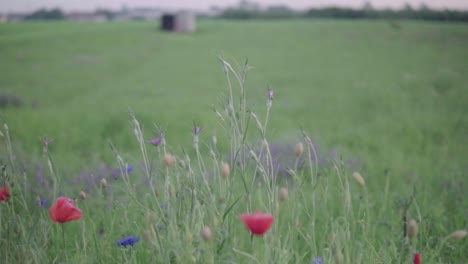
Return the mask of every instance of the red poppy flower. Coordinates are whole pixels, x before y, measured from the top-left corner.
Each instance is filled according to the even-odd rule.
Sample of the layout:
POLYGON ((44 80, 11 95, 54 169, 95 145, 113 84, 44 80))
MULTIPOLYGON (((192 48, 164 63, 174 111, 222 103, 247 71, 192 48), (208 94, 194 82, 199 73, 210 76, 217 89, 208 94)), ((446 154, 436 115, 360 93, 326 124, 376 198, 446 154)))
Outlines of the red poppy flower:
POLYGON ((413 263, 416 264, 420 264, 420 255, 419 253, 415 253, 413 257, 413 263))
POLYGON ((272 224, 274 220, 274 217, 270 214, 264 214, 260 211, 256 210, 253 214, 242 214, 240 217, 243 222, 244 222, 245 226, 249 229, 252 234, 258 235, 262 235, 268 231, 272 224))
POLYGON ((10 195, 9 190, 9 188, 6 184, 4 187, 0 189, 0 201, 5 201, 9 199, 10 195))
POLYGON ((82 211, 76 207, 75 208, 74 202, 73 200, 66 197, 59 197, 49 211, 51 219, 55 222, 62 223, 77 220, 81 218, 82 216, 82 211))

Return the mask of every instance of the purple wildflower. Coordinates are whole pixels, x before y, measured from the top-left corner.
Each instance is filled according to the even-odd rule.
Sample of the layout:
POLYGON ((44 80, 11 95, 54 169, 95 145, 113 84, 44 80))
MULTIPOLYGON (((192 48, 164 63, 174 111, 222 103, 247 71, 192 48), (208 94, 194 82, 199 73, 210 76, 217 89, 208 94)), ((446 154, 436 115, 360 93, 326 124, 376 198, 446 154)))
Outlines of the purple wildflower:
POLYGON ((312 260, 312 264, 323 264, 323 260, 322 257, 316 257, 318 258, 313 258, 312 260))
POLYGON ((140 239, 141 238, 132 236, 128 236, 122 239, 117 241, 116 245, 120 247, 123 246, 132 246, 140 240, 140 239))
POLYGON ((128 165, 127 168, 127 172, 132 172, 134 169, 134 167, 130 165, 128 165))
POLYGON ((120 169, 111 169, 110 173, 110 177, 111 176, 115 179, 116 179, 120 176, 121 172, 120 169))
POLYGON ((48 136, 46 136, 45 138, 44 136, 43 142, 46 146, 52 141, 51 138, 50 140, 48 136))
POLYGON ((157 146, 160 144, 161 140, 161 138, 159 137, 157 137, 150 140, 150 141, 152 145, 157 146))
POLYGON ((270 88, 268 88, 268 98, 269 100, 273 100, 273 98, 275 94, 275 92, 270 88))
POLYGON ((201 131, 202 130, 201 127, 197 126, 194 126, 194 127, 193 131, 194 135, 198 135, 201 131))

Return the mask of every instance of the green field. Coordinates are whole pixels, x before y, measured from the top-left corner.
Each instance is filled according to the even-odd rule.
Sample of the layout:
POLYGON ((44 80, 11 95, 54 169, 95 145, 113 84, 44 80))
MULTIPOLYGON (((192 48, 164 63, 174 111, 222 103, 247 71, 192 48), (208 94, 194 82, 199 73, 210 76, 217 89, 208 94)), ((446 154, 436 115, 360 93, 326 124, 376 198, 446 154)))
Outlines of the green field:
MULTIPOLYGON (((432 23, 399 21, 399 29, 386 21, 309 20, 247 21, 199 20, 196 34, 172 34, 159 31, 157 23, 21 23, 0 25, 0 95, 14 95, 21 99, 22 106, 0 108, 1 119, 8 124, 16 159, 32 164, 44 162, 42 152, 42 137, 54 139, 49 148, 59 177, 70 178, 84 170, 92 170, 104 165, 119 166, 108 144, 113 144, 124 158, 136 167, 142 160, 128 117, 130 109, 144 128, 144 139, 156 138, 155 126, 164 129, 169 151, 180 156, 186 150, 195 164, 197 159, 192 147, 192 128, 194 122, 204 128, 199 139, 203 151, 214 133, 218 138, 220 159, 228 156, 230 136, 225 134, 211 107, 219 108, 229 91, 218 55, 222 54, 237 70, 247 60, 252 69, 247 73, 247 108, 263 119, 266 111, 267 89, 270 85, 275 91, 266 137, 270 143, 294 145, 302 137, 301 129, 314 140, 321 155, 327 158, 332 151, 336 159, 359 161, 360 167, 342 167, 343 175, 349 176, 355 168, 366 178, 367 210, 375 211, 363 234, 349 236, 350 250, 344 249, 345 263, 396 263, 401 260, 402 214, 396 201, 416 195, 409 212, 419 223, 419 236, 413 246, 423 254, 424 263, 464 263, 468 240, 441 242, 451 231, 468 228, 468 202, 465 194, 468 187, 468 24, 432 23), (389 229, 379 229, 379 224, 388 225, 389 229)), ((294 242, 294 249, 279 243, 280 237, 264 238, 277 253, 262 247, 260 256, 248 251, 250 239, 238 241, 226 236, 226 245, 246 251, 263 263, 310 263, 311 254, 319 254, 329 261, 337 257, 326 229, 335 230, 341 237, 338 211, 342 189, 330 188, 329 203, 319 205, 327 219, 315 214, 312 226, 323 229, 313 241, 294 242), (313 243, 314 251, 306 250, 313 243)), ((218 241, 211 253, 195 257, 194 263, 253 262, 251 257, 218 250, 218 241)), ((71 263, 98 263, 99 250, 89 244, 88 255, 71 254, 71 263)), ((33 263, 50 260, 51 248, 35 245, 33 263)), ((152 248, 141 246, 128 260, 146 264, 152 248)), ((229 222, 230 231, 242 233, 242 227, 232 227, 245 208, 243 200, 233 208, 234 219, 229 222)), ((359 232, 361 207, 355 207, 356 213, 345 222, 356 224, 349 233, 359 232)), ((117 263, 111 241, 108 253, 102 253, 102 263, 117 263)), ((252 120, 248 140, 254 144, 261 138, 252 120)), ((173 253, 159 249, 162 264, 169 260, 173 253)), ((82 187, 78 186, 63 186, 69 195, 78 193, 82 187)), ((81 244, 69 242, 68 246, 79 252, 87 247, 81 244)), ((179 263, 189 263, 188 250, 180 255, 179 263)), ((277 219, 277 230, 287 231, 290 227, 277 219)), ((333 179, 334 168, 323 168, 323 173, 333 179)), ((187 246, 181 242, 175 246, 166 241, 164 245, 177 249, 187 246)), ((12 256, 0 249, 0 257, 12 261, 12 256)), ((7 226, 4 210, 0 216, 2 229, 7 226)), ((48 223, 50 231, 61 238, 60 231, 48 223)), ((2 160, 6 163, 6 151, 2 144, 2 160)), ((239 181, 233 190, 243 190, 239 181)), ((23 175, 20 168, 11 174, 23 175)), ((319 186, 324 193, 329 195, 325 186, 319 186)), ((232 202, 241 194, 233 194, 232 202)), ((254 240, 257 248, 262 240, 254 240)), ((331 178, 329 184, 339 183, 331 178)), ((140 230, 133 224, 131 230, 140 230)))

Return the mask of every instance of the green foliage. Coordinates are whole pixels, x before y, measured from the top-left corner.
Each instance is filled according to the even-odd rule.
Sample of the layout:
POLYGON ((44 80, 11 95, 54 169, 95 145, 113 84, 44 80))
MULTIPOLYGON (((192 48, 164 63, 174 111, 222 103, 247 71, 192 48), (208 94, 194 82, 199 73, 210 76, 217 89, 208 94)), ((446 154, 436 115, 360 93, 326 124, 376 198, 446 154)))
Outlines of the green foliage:
POLYGON ((29 14, 25 17, 25 20, 60 20, 64 19, 64 14, 61 9, 55 8, 50 10, 44 9, 40 9, 29 14))
POLYGON ((328 8, 315 9, 311 9, 306 12, 306 17, 315 18, 329 18, 352 19, 412 19, 416 20, 439 21, 468 22, 468 11, 452 10, 435 10, 427 8, 417 9, 413 9, 409 8, 398 10, 386 9, 382 10, 374 9, 358 9, 335 7, 326 7, 328 8))
POLYGON ((383 19, 387 20, 406 19, 446 22, 450 21, 455 22, 468 22, 468 12, 461 10, 452 10, 448 9, 442 10, 437 10, 426 7, 419 9, 406 8, 398 10, 390 9, 373 9, 372 6, 361 8, 361 9, 331 6, 332 7, 314 8, 309 9, 306 11, 296 11, 283 7, 271 8, 266 10, 252 9, 247 9, 240 7, 234 7, 225 9, 219 17, 229 19, 278 19, 301 18, 319 18, 342 19, 383 19))
POLYGON ((405 263, 414 251, 420 251, 424 263, 459 263, 463 261, 467 240, 455 241, 446 238, 452 231, 467 228, 467 203, 462 189, 466 184, 466 133, 468 128, 466 91, 468 58, 464 48, 468 33, 463 25, 402 22, 398 32, 384 22, 305 20, 297 21, 237 23, 200 21, 199 31, 192 35, 168 34, 158 31, 157 26, 146 23, 75 24, 69 23, 0 25, 1 87, 5 92, 20 97, 23 103, 21 107, 2 109, 2 118, 9 125, 1 130, 1 158, 6 169, 0 177, 0 184, 9 184, 12 196, 7 202, 0 202, 0 259, 6 263, 216 263, 224 262, 309 263, 313 257, 322 256, 327 264, 340 257, 347 263, 405 263), (65 224, 65 240, 60 225, 50 221, 46 207, 38 206, 34 191, 34 165, 39 163, 46 168, 44 177, 52 182, 51 199, 61 194, 77 199, 83 185, 68 181, 79 171, 106 164, 123 169, 116 180, 109 176, 106 189, 96 182, 85 200, 76 200, 84 219, 65 224), (276 176, 269 163, 246 153, 259 147, 266 153, 272 142, 296 143, 302 129, 306 132, 302 139, 306 144, 312 137, 317 143, 318 157, 328 158, 329 148, 336 152, 327 165, 307 163, 305 169, 291 167, 292 178, 285 180, 276 176), (252 238, 239 219, 239 214, 256 209, 271 212, 275 217, 274 227, 263 237, 252 238), (403 217, 414 218, 419 223, 419 236, 410 244, 403 236, 403 217), (353 181, 347 159, 362 159, 360 171, 365 180, 364 187, 353 181), (127 235, 140 236, 142 240, 132 248, 118 248, 115 242, 127 235), (155 148, 146 141, 159 135, 153 124, 164 131, 165 143, 155 148), (226 57, 249 58, 249 64, 220 58, 221 68, 214 55, 223 48, 226 57), (232 170, 227 181, 218 175, 222 161, 230 162, 232 170), (214 240, 204 241, 199 234, 203 226, 210 226, 214 240), (280 203, 277 197, 280 186, 289 190, 289 199, 280 203), (175 156, 176 164, 169 168, 164 166, 164 156, 169 153, 175 156), (196 139, 191 134, 193 121, 204 129, 196 139), (276 91, 273 101, 266 101, 268 84, 276 91), (53 139, 45 152, 41 140, 46 135, 53 139), (131 173, 126 172, 128 163, 137 168, 131 173), (211 143, 215 133, 218 144, 211 143))

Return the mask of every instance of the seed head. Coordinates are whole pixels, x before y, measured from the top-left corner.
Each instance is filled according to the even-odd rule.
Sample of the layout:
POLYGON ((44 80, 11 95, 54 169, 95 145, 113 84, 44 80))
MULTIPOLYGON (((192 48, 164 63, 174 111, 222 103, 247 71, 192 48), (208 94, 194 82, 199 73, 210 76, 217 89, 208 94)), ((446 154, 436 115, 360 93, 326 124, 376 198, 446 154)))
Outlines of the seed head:
POLYGON ((222 162, 221 169, 221 176, 225 179, 229 177, 230 175, 230 167, 228 163, 224 162, 222 162))
POLYGON ((171 167, 173 166, 174 162, 174 156, 170 154, 166 154, 164 157, 164 162, 166 166, 170 168, 171 167))
POLYGON ((282 202, 287 200, 288 198, 288 189, 284 187, 281 187, 279 191, 278 197, 279 195, 279 201, 282 202))
POLYGON ((213 237, 212 231, 211 231, 210 227, 206 226, 205 226, 201 229, 200 234, 204 241, 210 241, 213 237))
POLYGON ((296 144, 295 147, 295 153, 296 157, 300 157, 303 153, 304 151, 304 147, 302 142, 300 142, 296 144))
POLYGON ((450 235, 450 238, 457 240, 460 240, 467 236, 467 230, 458 230, 454 232, 450 235))
POLYGON ((100 182, 101 182, 101 186, 105 188, 106 186, 107 188, 107 180, 104 178, 102 178, 100 182))
POLYGON ((86 193, 83 191, 81 191, 80 194, 80 198, 83 200, 87 199, 86 198, 86 193))
POLYGON ((366 186, 364 178, 363 178, 359 172, 353 172, 353 175, 352 175, 354 179, 357 183, 363 187, 365 187, 366 186))
POLYGON ((407 224, 407 233, 409 238, 411 239, 415 239, 417 237, 418 231, 418 226, 417 222, 413 219, 411 219, 407 224))

